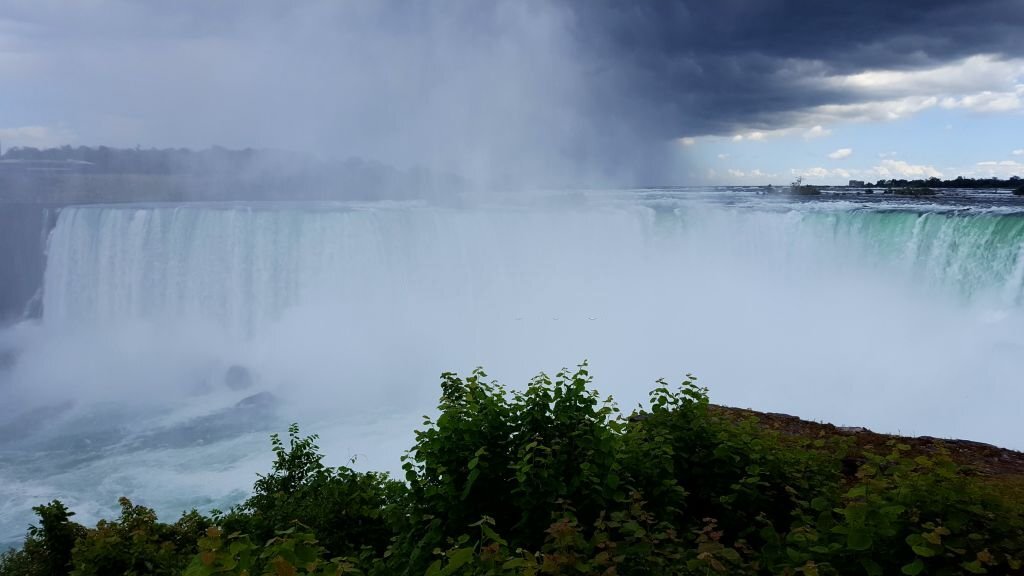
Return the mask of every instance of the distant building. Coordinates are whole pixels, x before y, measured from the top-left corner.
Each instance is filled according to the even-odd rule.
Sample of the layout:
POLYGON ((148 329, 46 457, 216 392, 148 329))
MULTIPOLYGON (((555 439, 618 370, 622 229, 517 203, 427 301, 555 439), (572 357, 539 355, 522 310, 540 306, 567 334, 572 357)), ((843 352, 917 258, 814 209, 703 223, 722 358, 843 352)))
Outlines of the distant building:
POLYGON ((0 174, 9 173, 56 173, 79 172, 87 171, 94 166, 94 163, 80 160, 41 160, 19 159, 5 159, 0 161, 0 174))
POLYGON ((855 180, 849 180, 848 187, 857 187, 862 188, 866 186, 866 185, 865 181, 855 180))

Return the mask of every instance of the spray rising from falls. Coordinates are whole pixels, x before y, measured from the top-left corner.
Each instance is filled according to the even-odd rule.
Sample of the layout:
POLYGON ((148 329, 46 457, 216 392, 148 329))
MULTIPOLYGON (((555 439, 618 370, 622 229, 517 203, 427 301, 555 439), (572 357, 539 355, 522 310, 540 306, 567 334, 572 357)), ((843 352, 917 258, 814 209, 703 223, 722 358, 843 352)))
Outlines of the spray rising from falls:
MULTIPOLYGON (((551 369, 586 357, 625 380, 639 371, 641 380, 693 370, 711 379, 719 400, 760 405, 775 395, 748 391, 760 370, 789 365, 785 379, 814 381, 805 413, 854 421, 865 416, 826 406, 835 386, 865 389, 888 379, 880 374, 903 374, 890 393, 944 381, 932 371, 979 342, 961 340, 974 329, 998 340, 1007 317, 1020 315, 1024 277, 1024 218, 1016 214, 817 209, 813 206, 782 210, 742 209, 700 204, 597 201, 571 207, 461 210, 426 207, 256 206, 90 207, 65 209, 52 236, 45 290, 46 325, 76 328, 160 326, 153 338, 185 341, 153 344, 162 352, 198 354, 191 343, 211 348, 206 356, 240 362, 293 387, 330 388, 344 396, 345 377, 361 379, 359 395, 374 397, 373 390, 409 387, 408 378, 420 377, 427 399, 434 393, 428 384, 439 371, 482 364, 521 380, 538 368, 551 369), (836 369, 863 355, 856 379, 836 377, 836 369), (382 366, 419 365, 423 374, 380 373, 382 366)), ((908 426, 936 433, 948 431, 930 419, 883 422, 883 427, 908 426)), ((988 363, 981 357, 950 367, 975 373, 988 363)), ((938 386, 939 396, 957 393, 938 386)), ((999 340, 996 349, 1017 343, 999 340)))
POLYGON ((266 430, 297 420, 322 436, 324 450, 339 460, 358 455, 361 467, 394 470, 415 426, 434 403, 438 373, 481 365, 502 382, 523 383, 534 374, 589 359, 601 389, 629 408, 642 399, 656 378, 695 373, 710 387, 713 401, 896 432, 965 437, 1019 448, 1024 393, 1018 386, 1024 351, 1024 216, 991 210, 871 209, 835 203, 727 205, 664 195, 591 195, 543 205, 459 208, 406 205, 212 205, 75 207, 63 209, 50 239, 41 324, 23 324, 0 334, 0 345, 18 348, 16 361, 0 375, 5 394, 28 414, 46 414, 47 428, 20 427, 15 449, 94 454, 87 468, 72 463, 41 471, 28 455, 7 468, 5 485, 31 487, 24 500, 79 494, 78 504, 113 503, 123 493, 148 495, 155 506, 175 512, 201 491, 208 507, 235 500, 264 463, 266 430), (113 468, 119 474, 93 483, 88 475, 113 468))

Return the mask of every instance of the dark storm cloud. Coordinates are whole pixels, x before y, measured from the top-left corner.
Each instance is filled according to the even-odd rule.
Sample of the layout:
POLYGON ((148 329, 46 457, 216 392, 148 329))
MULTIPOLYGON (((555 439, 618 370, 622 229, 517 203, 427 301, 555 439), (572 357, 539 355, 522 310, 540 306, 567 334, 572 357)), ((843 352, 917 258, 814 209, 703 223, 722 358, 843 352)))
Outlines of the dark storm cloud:
POLYGON ((873 69, 910 70, 933 67, 982 53, 1004 58, 1024 56, 1024 3, 1017 0, 986 0, 967 2, 960 0, 919 1, 863 0, 838 2, 814 0, 679 0, 671 2, 577 2, 577 39, 593 59, 595 81, 603 82, 606 107, 638 111, 635 122, 661 138, 687 134, 728 133, 738 127, 769 129, 787 125, 795 114, 813 106, 855 103, 865 96, 824 84, 808 84, 807 78, 847 75, 873 69))

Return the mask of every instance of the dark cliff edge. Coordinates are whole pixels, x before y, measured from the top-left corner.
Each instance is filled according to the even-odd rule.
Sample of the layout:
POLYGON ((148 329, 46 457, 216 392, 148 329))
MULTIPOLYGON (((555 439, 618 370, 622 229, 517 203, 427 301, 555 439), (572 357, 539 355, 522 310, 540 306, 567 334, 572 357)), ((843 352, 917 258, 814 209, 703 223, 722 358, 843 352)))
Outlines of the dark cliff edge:
POLYGON ((0 202, 0 324, 5 324, 26 317, 38 317, 41 313, 41 293, 46 263, 46 249, 48 236, 56 222, 58 205, 43 203, 16 203, 0 202))

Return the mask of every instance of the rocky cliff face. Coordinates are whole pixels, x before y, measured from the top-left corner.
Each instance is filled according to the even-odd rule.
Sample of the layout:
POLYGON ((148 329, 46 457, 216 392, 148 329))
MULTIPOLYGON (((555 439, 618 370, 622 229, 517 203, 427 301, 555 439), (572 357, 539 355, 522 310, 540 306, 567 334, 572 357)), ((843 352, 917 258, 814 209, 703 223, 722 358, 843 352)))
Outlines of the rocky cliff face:
POLYGON ((35 316, 41 313, 40 305, 35 301, 41 288, 45 266, 46 239, 56 220, 56 208, 48 205, 34 204, 16 204, 0 202, 0 323, 10 322, 26 315, 35 316))

